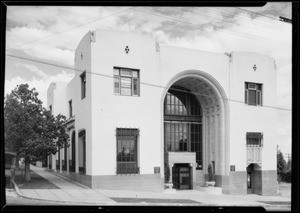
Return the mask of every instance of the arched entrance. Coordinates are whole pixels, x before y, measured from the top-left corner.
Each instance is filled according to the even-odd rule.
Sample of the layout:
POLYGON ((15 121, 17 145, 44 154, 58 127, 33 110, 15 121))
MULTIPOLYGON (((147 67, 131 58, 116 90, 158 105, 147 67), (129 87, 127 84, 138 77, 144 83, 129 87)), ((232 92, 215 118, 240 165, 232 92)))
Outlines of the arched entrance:
POLYGON ((163 119, 164 127, 163 131, 164 139, 164 156, 165 182, 171 182, 179 175, 174 173, 173 167, 187 163, 192 167, 190 177, 193 186, 197 185, 201 186, 204 184, 207 174, 207 168, 209 164, 212 164, 216 179, 216 186, 222 186, 222 176, 229 175, 229 167, 228 130, 227 122, 228 122, 227 98, 224 91, 218 82, 211 76, 205 72, 193 70, 189 70, 178 74, 169 82, 168 86, 163 95, 163 119))
POLYGON ((247 194, 262 194, 262 177, 261 166, 257 165, 259 164, 255 164, 251 163, 253 164, 248 165, 247 170, 247 194))

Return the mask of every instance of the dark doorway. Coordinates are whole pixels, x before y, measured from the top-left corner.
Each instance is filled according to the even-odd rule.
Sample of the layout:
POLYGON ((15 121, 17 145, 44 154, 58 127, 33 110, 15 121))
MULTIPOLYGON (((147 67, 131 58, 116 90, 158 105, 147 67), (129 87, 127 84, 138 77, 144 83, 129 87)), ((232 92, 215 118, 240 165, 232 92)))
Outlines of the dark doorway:
POLYGON ((85 174, 86 172, 86 132, 87 131, 83 130, 79 132, 79 143, 78 141, 79 149, 79 172, 85 174))
POLYGON ((71 172, 75 172, 75 131, 72 132, 71 145, 71 154, 69 162, 69 171, 71 172))
POLYGON ((250 164, 247 168, 247 194, 261 194, 262 192, 262 179, 261 168, 259 165, 255 164, 250 164))
POLYGON ((252 194, 253 192, 253 186, 252 181, 253 183, 253 176, 252 178, 253 172, 251 171, 247 171, 247 194, 252 194))
POLYGON ((172 169, 173 184, 175 189, 183 190, 184 189, 192 189, 192 167, 188 164, 175 164, 172 169))
POLYGON ((57 154, 58 156, 58 160, 56 160, 56 170, 60 170, 60 158, 61 160, 60 151, 61 147, 59 145, 57 154))

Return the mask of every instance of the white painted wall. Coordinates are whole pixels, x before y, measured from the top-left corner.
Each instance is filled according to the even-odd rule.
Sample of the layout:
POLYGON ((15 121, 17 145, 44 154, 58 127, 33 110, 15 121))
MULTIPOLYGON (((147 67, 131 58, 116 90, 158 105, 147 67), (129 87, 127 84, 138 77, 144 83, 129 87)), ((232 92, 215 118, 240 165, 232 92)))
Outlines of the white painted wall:
POLYGON ((67 83, 65 82, 54 82, 50 84, 47 91, 47 106, 49 110, 49 106, 52 105, 52 113, 55 117, 56 116, 59 114, 65 115, 66 116, 68 111, 67 110, 67 105, 65 99, 66 101, 67 83))
POLYGON ((72 98, 73 106, 73 115, 75 115, 76 141, 78 141, 78 130, 86 129, 86 155, 87 175, 114 175, 116 171, 116 128, 140 128, 140 134, 138 142, 140 174, 153 174, 155 166, 160 166, 163 177, 163 165, 162 110, 162 104, 164 88, 150 86, 143 83, 168 87, 171 79, 179 73, 189 70, 197 70, 209 73, 215 79, 219 82, 227 97, 233 100, 238 100, 243 103, 229 102, 229 116, 230 165, 236 165, 236 171, 246 171, 246 132, 264 132, 263 162, 262 169, 276 169, 276 130, 275 125, 276 121, 275 110, 270 108, 244 105, 244 81, 263 83, 263 105, 276 106, 276 72, 273 59, 259 54, 251 53, 233 52, 231 64, 228 56, 222 53, 214 53, 162 45, 157 52, 155 42, 147 37, 126 32, 96 31, 96 41, 92 43, 88 32, 82 39, 76 49, 75 60, 75 69, 79 70, 68 86, 65 103, 68 107, 68 101, 72 98), (140 69, 140 97, 114 95, 113 86, 113 66, 140 69), (79 74, 86 69, 87 89, 86 99, 81 100, 81 84, 79 74), (255 63, 258 71, 253 72, 252 68, 255 63), (125 51, 127 45, 130 49, 127 55, 125 51), (79 57, 83 53, 83 60, 79 57))
MULTIPOLYGON (((74 67, 75 71, 75 76, 68 85, 67 100, 64 102, 68 103, 72 98, 73 112, 74 117, 75 115, 76 139, 76 152, 79 153, 78 140, 78 132, 84 129, 86 130, 86 174, 91 175, 92 173, 92 147, 91 140, 92 142, 91 113, 91 53, 90 36, 88 32, 81 40, 75 52, 75 65, 74 67), (83 99, 81 99, 81 80, 80 75, 86 70, 86 97, 83 99), (81 53, 84 56, 81 60, 81 53)), ((78 168, 79 158, 80 160, 78 153, 77 156, 76 163, 78 168)))
POLYGON ((240 102, 236 102, 230 101, 230 154, 230 165, 236 165, 236 171, 246 171, 246 132, 263 132, 262 166, 262 170, 276 170, 276 146, 277 142, 276 131, 276 109, 265 107, 264 106, 276 106, 276 72, 273 59, 264 55, 246 52, 234 52, 232 55, 232 66, 230 84, 230 99, 240 102), (244 83, 246 82, 262 83, 263 87, 262 92, 263 106, 250 106, 244 103, 244 83), (257 67, 256 71, 253 71, 253 66, 255 63, 257 67))
POLYGON ((100 75, 93 75, 91 84, 92 90, 92 100, 91 104, 92 108, 92 130, 93 134, 92 138, 93 148, 93 175, 116 175, 116 128, 138 128, 140 132, 138 143, 138 149, 140 174, 153 174, 155 166, 161 166, 160 133, 160 89, 142 84, 140 86, 140 97, 114 95, 113 70, 113 66, 138 69, 140 70, 140 82, 146 82, 152 84, 159 82, 159 71, 158 67, 157 54, 155 50, 155 42, 148 38, 142 37, 129 33, 119 33, 107 31, 97 31, 96 43, 92 43, 92 72, 100 75), (124 51, 127 45, 130 50, 128 54, 124 51), (103 77, 102 74, 111 77, 103 77))

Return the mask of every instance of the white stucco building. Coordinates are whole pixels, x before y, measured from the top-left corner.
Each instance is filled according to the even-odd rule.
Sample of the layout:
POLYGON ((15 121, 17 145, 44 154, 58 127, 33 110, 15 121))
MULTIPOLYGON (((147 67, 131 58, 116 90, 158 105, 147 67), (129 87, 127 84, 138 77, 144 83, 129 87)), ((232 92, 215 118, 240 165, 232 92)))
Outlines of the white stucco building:
POLYGON ((276 110, 270 106, 276 106, 276 70, 274 60, 268 56, 249 52, 215 53, 158 44, 149 37, 126 32, 104 31, 90 31, 82 38, 75 52, 75 76, 68 84, 55 82, 50 85, 48 91, 48 105, 54 115, 61 113, 68 117, 68 128, 70 136, 70 147, 61 149, 56 155, 49 156, 48 167, 92 188, 148 190, 163 190, 165 182, 172 182, 175 189, 195 189, 206 184, 208 164, 212 165, 215 175, 216 186, 221 187, 224 194, 242 194, 253 193, 265 195, 276 194, 277 185, 276 158, 276 110))

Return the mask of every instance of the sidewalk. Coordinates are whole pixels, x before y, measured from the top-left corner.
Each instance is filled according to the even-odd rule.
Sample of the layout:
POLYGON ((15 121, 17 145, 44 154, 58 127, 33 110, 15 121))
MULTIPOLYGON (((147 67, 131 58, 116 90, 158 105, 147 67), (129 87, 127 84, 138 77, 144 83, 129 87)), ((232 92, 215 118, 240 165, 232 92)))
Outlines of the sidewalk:
POLYGON ((113 201, 115 200, 110 199, 99 192, 82 185, 73 183, 66 179, 50 173, 43 168, 39 168, 32 165, 30 165, 30 169, 36 173, 54 184, 60 188, 58 189, 19 189, 17 186, 16 189, 18 195, 26 198, 30 198, 50 201, 54 201, 68 203, 74 203, 74 205, 112 205, 117 202, 113 201))
POLYGON ((18 195, 28 198, 60 202, 77 205, 107 205, 111 206, 118 205, 170 205, 174 206, 179 205, 206 206, 262 206, 269 210, 277 209, 284 210, 290 210, 290 205, 288 205, 291 199, 287 197, 277 196, 262 196, 253 194, 244 196, 207 194, 196 190, 189 190, 171 191, 165 190, 162 192, 146 192, 122 190, 114 190, 92 189, 61 176, 58 174, 53 174, 47 171, 43 168, 39 168, 31 165, 31 170, 59 187, 59 189, 20 189, 16 187, 18 195))

